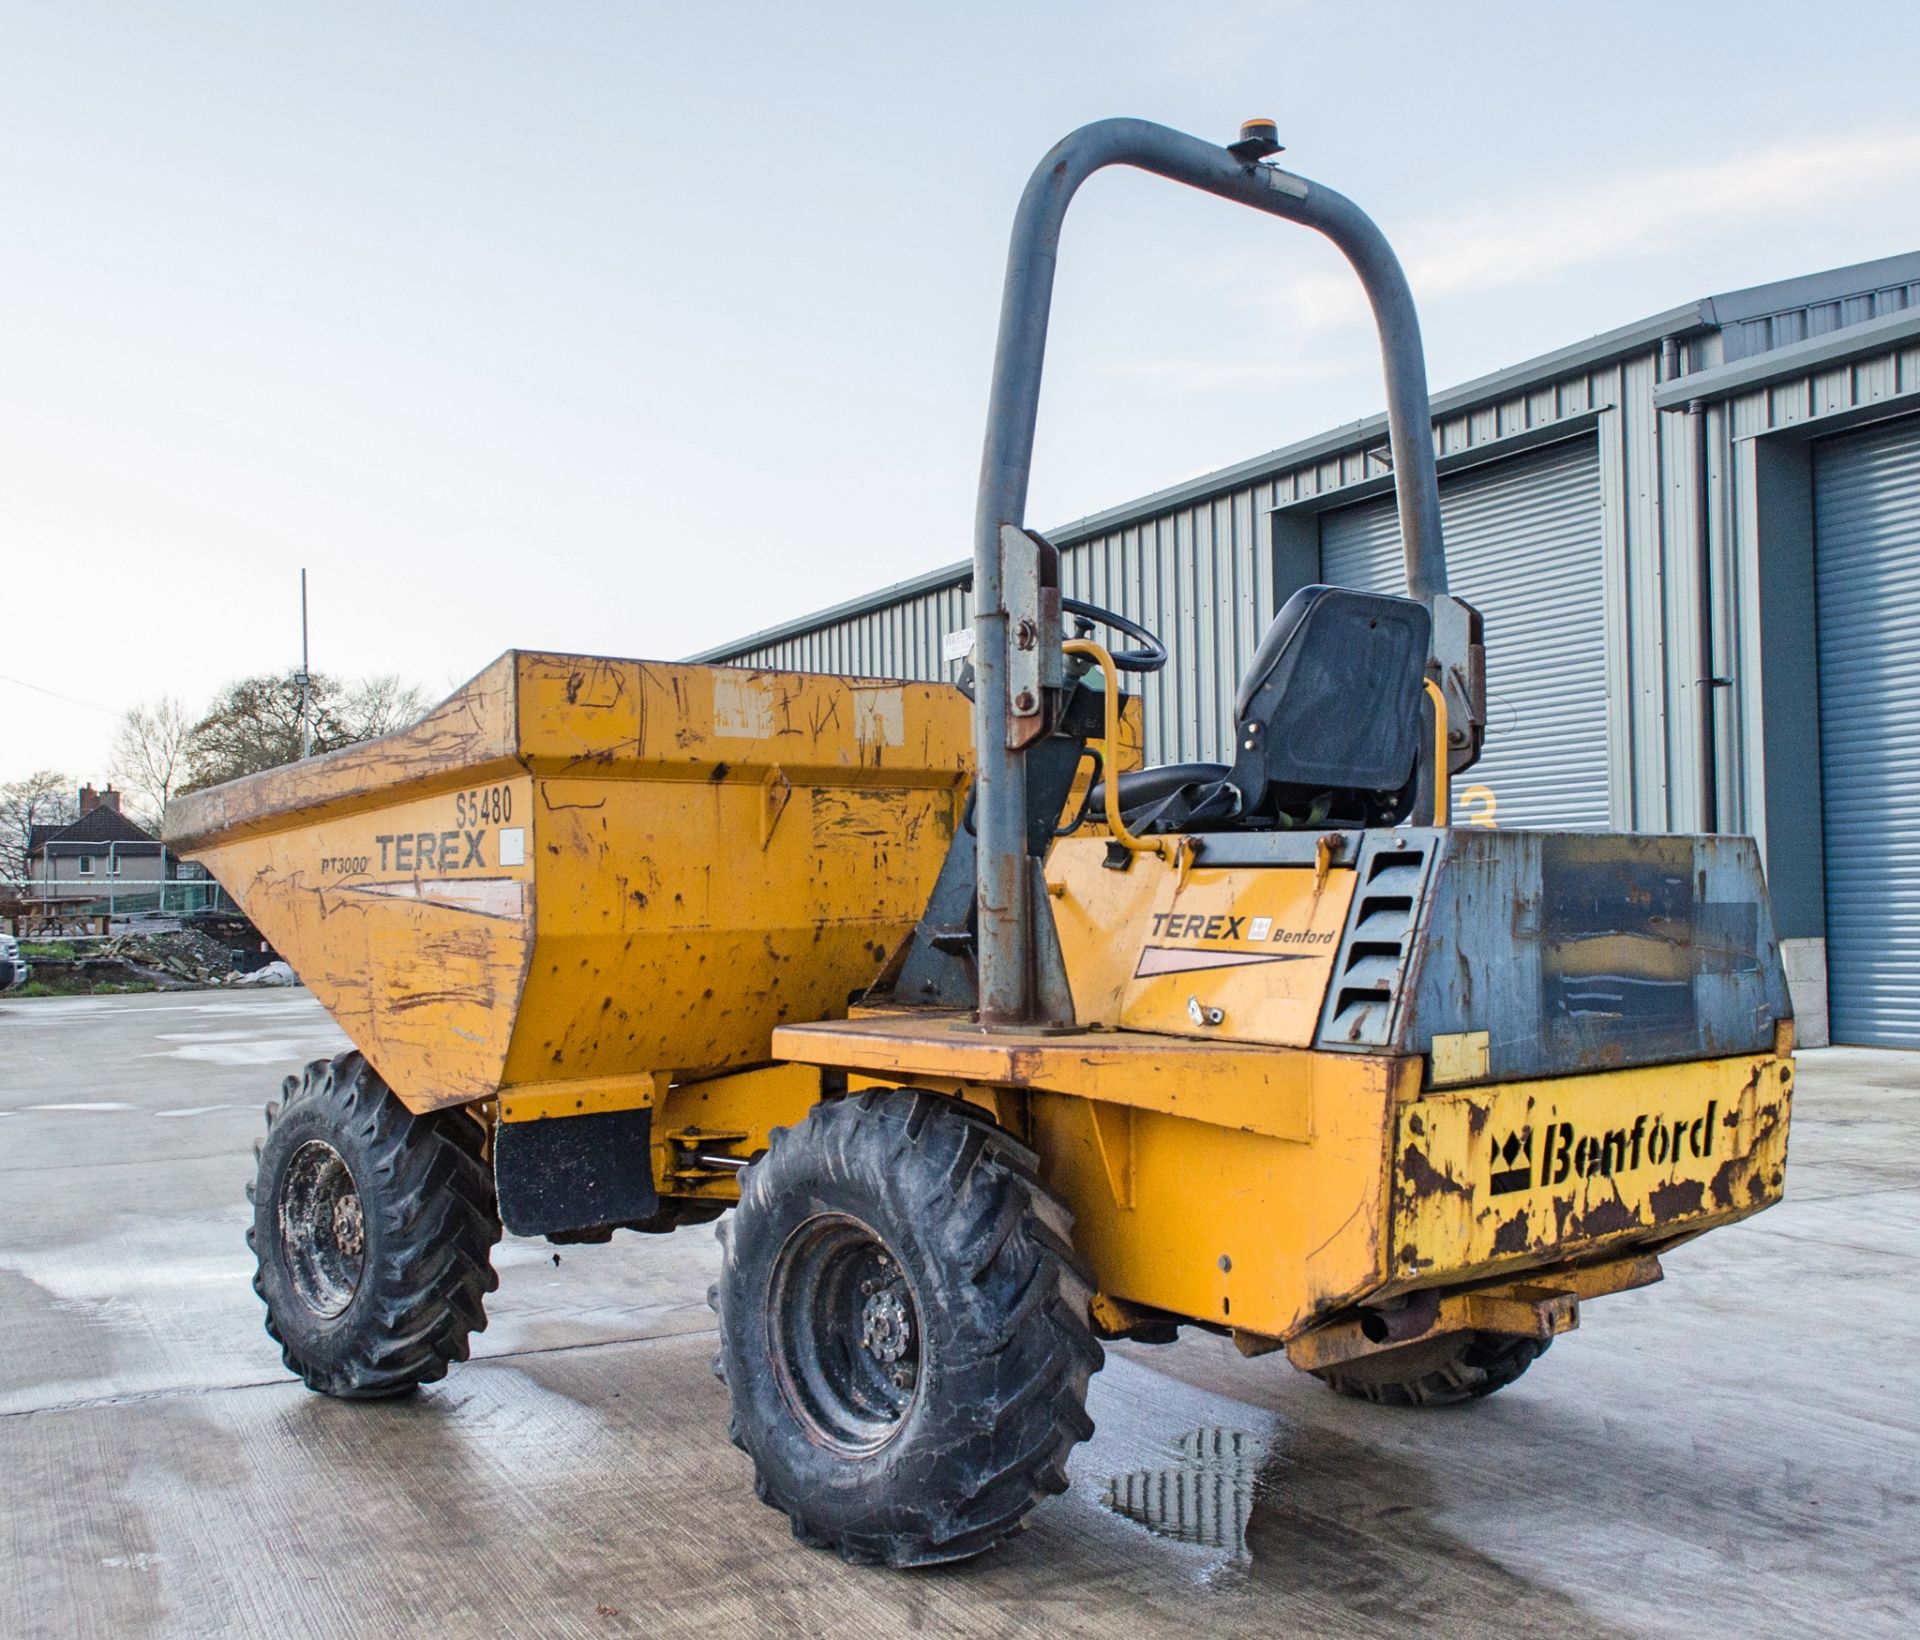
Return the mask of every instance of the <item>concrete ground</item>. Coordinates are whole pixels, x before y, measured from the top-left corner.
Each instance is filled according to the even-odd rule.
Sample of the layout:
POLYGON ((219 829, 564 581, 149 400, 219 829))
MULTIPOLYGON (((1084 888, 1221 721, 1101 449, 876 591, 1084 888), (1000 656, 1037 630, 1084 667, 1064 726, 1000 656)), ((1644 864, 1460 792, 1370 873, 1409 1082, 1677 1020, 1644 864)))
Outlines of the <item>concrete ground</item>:
POLYGON ((262 1103, 286 1070, 343 1042, 305 992, 0 1002, 0 1632, 10 1635, 524 1635, 1297 1633, 1334 1635, 1915 1634, 1920 1624, 1920 1056, 1835 1049, 1803 1057, 1786 1205, 1671 1254, 1664 1286, 1597 1302, 1521 1384, 1464 1412, 1396 1412, 1342 1401, 1274 1358, 1247 1362, 1214 1338, 1112 1350, 1092 1394, 1099 1434, 1076 1454, 1074 1492, 1039 1509, 1019 1540, 978 1563, 915 1575, 855 1569, 800 1546, 752 1493, 747 1461, 727 1443, 704 1292, 717 1264, 710 1227, 573 1249, 509 1240, 477 1359, 405 1404, 349 1405, 312 1396, 283 1374, 249 1288, 242 1194, 262 1103))

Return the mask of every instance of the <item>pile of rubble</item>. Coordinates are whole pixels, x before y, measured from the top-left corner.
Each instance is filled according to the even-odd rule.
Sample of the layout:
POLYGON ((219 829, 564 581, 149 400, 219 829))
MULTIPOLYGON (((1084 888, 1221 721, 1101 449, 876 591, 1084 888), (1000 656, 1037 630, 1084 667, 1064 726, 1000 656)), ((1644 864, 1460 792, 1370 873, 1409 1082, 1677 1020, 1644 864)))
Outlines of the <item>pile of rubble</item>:
POLYGON ((137 978, 164 988, 201 988, 231 985, 290 985, 298 982, 285 962, 271 962, 251 972, 240 972, 235 965, 235 953, 222 943, 201 932, 185 929, 171 933, 125 934, 103 942, 94 953, 95 958, 116 961, 137 978))

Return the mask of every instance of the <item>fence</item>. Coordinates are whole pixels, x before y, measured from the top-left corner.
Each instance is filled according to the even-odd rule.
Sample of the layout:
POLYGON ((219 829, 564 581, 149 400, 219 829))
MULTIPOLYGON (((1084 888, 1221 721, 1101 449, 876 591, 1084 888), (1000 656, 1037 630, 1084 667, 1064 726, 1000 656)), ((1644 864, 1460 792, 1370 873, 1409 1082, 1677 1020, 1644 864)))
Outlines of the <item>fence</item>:
POLYGON ((215 881, 205 877, 133 877, 109 872, 96 883, 65 878, 0 881, 0 901, 23 915, 128 916, 137 914, 180 915, 209 911, 238 912, 238 906, 215 881))

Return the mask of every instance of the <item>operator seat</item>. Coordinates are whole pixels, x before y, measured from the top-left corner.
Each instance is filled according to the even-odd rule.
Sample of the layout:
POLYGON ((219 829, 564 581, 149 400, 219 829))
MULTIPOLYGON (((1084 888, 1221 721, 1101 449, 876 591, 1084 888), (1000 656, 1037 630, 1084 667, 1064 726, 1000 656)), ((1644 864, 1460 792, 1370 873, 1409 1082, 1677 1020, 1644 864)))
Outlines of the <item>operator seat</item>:
MULTIPOLYGON (((1278 612, 1257 649, 1234 698, 1235 762, 1161 765, 1119 775, 1120 809, 1130 828, 1140 833, 1395 823, 1409 811, 1421 733, 1421 699, 1430 639, 1430 611, 1416 600, 1312 584, 1297 591, 1278 612)), ((1105 793, 1095 792, 1089 811, 1099 815, 1105 793)))

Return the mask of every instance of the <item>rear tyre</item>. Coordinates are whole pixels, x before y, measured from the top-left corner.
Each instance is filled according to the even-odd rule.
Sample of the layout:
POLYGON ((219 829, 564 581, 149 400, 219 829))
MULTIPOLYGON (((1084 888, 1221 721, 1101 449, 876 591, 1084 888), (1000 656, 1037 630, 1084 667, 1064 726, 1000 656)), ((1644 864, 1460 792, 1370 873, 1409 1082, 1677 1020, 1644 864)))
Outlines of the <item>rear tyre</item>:
POLYGON ((1092 1276, 1071 1249, 1069 1212, 1037 1179, 1033 1154, 965 1105, 929 1094, 885 1090, 818 1106, 792 1131, 775 1130, 769 1152, 744 1173, 740 1207, 722 1228, 723 1272, 709 1298, 721 1321, 715 1370, 731 1391, 731 1438, 753 1459, 760 1498, 788 1515, 797 1538, 856 1562, 911 1566, 969 1558, 1007 1538, 1040 1499, 1067 1489, 1066 1457, 1094 1428, 1085 1406, 1089 1378, 1104 1358, 1087 1320, 1092 1276))
POLYGON ((356 1051, 309 1064, 301 1077, 287 1077, 281 1102, 266 1106, 267 1134, 256 1146, 257 1173, 246 1192, 255 1212, 246 1239, 257 1260, 253 1287, 267 1307, 266 1331, 280 1344, 285 1365, 315 1391, 342 1398, 367 1399, 399 1395, 444 1376, 450 1362, 467 1360, 469 1335, 485 1328, 484 1295, 498 1286, 489 1251, 501 1234, 480 1124, 459 1109, 417 1116, 406 1109, 356 1051))
POLYGON ((1384 1405, 1422 1407, 1457 1405, 1483 1398, 1516 1381, 1546 1350, 1551 1342, 1484 1332, 1456 1332, 1314 1373, 1338 1393, 1384 1405))

